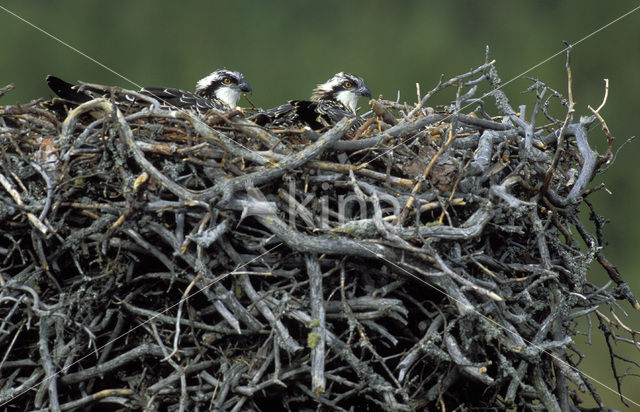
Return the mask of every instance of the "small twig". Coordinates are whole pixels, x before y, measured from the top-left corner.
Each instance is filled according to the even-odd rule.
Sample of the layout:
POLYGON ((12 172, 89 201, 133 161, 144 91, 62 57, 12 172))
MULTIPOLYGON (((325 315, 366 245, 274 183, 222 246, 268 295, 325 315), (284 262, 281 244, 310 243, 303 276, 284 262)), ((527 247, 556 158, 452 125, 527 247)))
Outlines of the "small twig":
POLYGON ((8 84, 8 85, 1 88, 0 89, 0 97, 7 93, 8 92, 14 89, 16 87, 12 84, 8 84))
MULTIPOLYGON (((0 183, 4 188, 11 196, 16 204, 21 207, 25 207, 25 205, 21 198, 20 194, 14 189, 12 185, 4 175, 0 173, 0 183)), ((40 219, 30 212, 25 212, 26 216, 33 226, 37 229, 45 236, 48 232, 48 228, 42 223, 40 219)))
POLYGON ((46 377, 43 384, 47 384, 48 389, 50 410, 55 411, 60 411, 60 405, 57 385, 58 379, 50 353, 48 341, 50 332, 49 328, 53 322, 51 318, 44 317, 40 317, 40 326, 39 331, 40 337, 38 346, 41 358, 42 366, 45 372, 46 377))
POLYGON ((312 321, 308 338, 308 345, 311 349, 311 389, 316 396, 324 393, 326 384, 325 371, 325 338, 326 334, 325 315, 325 303, 323 295, 322 278, 322 274, 319 262, 315 254, 305 254, 305 262, 309 278, 310 302, 312 321))

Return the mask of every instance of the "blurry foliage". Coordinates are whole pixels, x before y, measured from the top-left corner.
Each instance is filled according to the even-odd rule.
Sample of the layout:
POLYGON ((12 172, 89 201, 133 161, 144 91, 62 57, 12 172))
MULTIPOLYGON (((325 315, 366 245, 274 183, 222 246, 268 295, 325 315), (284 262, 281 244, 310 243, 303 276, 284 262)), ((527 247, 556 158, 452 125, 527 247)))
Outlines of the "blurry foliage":
MULTIPOLYGON (((253 86, 255 94, 249 98, 259 107, 269 108, 292 98, 308 97, 314 85, 324 81, 337 71, 351 71, 364 77, 375 98, 380 94, 394 100, 399 90, 401 101, 415 101, 417 81, 424 93, 436 84, 442 74, 446 78, 484 62, 485 45, 490 47, 490 57, 498 61, 503 81, 510 80, 564 48, 563 41, 575 42, 638 5, 634 2, 563 1, 507 2, 342 1, 195 2, 143 1, 88 2, 79 0, 27 2, 8 0, 1 5, 141 86, 160 85, 192 89, 196 81, 216 68, 226 67, 242 71, 253 86)), ((640 88, 637 72, 640 55, 637 30, 640 12, 635 13, 576 45, 572 55, 573 89, 577 112, 586 112, 587 103, 596 108, 602 100, 604 77, 611 79, 609 100, 602 113, 616 139, 617 146, 637 133, 634 119, 640 88)), ((0 99, 2 106, 51 95, 44 81, 46 74, 55 74, 70 81, 82 80, 131 88, 137 87, 0 9, 0 87, 12 82, 17 88, 0 99)), ((613 220, 605 230, 611 246, 604 251, 627 278, 637 294, 640 289, 640 279, 627 274, 640 272, 635 245, 640 244, 640 220, 633 213, 640 203, 640 192, 631 163, 638 155, 638 142, 624 146, 605 181, 613 196, 600 191, 590 199, 613 220)), ((563 53, 528 73, 563 92, 567 89, 563 53)), ((521 78, 506 86, 510 96, 529 87, 530 81, 521 78)), ((633 312, 629 326, 640 328, 639 314, 633 312)), ((593 283, 602 283, 606 276, 594 270, 593 283)), ((602 380, 611 384, 610 376, 600 376, 597 364, 592 372, 602 380)), ((615 399, 615 395, 600 391, 606 398, 615 399)), ((431 105, 449 103, 435 100, 431 105)))

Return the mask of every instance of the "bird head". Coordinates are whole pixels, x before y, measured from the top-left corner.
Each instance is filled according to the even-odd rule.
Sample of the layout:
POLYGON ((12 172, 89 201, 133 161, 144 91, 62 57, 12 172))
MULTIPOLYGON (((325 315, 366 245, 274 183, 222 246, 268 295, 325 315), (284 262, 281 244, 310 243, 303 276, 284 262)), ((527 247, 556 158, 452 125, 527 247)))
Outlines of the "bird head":
POLYGON ((339 72, 326 82, 317 86, 314 90, 312 95, 311 100, 332 100, 337 101, 343 104, 355 113, 359 97, 366 97, 371 98, 371 91, 366 87, 362 78, 353 74, 343 72, 339 72))
POLYGON ((235 108, 243 92, 247 92, 252 93, 252 88, 245 79, 243 74, 236 71, 225 69, 220 69, 211 73, 197 82, 195 92, 197 95, 208 98, 216 98, 222 101, 231 108, 235 108))

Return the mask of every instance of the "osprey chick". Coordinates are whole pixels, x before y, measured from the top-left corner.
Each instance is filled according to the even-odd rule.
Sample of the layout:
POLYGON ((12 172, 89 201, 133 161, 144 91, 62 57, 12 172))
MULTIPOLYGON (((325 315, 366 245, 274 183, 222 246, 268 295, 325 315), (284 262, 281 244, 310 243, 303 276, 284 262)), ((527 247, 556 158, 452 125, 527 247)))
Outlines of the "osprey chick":
MULTIPOLYGON (((142 89, 141 93, 157 99, 165 106, 200 111, 205 111, 212 108, 224 111, 234 109, 243 92, 251 92, 252 88, 245 80, 243 74, 235 71, 220 68, 197 82, 195 93, 175 88, 155 87, 146 87, 142 89)), ((86 85, 74 85, 54 76, 49 75, 46 79, 47 83, 57 96, 75 103, 82 103, 109 94, 108 88, 98 88, 86 85)), ((131 96, 125 94, 115 98, 118 102, 131 104, 136 100, 131 96)))
POLYGON ((352 123, 351 130, 355 130, 363 124, 364 120, 356 115, 357 102, 361 96, 371 98, 371 91, 365 86, 363 78, 350 73, 339 72, 326 82, 318 85, 314 90, 310 100, 293 100, 286 104, 257 114, 251 119, 259 125, 266 126, 297 127, 308 126, 314 130, 333 125, 345 117, 357 119, 352 123))
POLYGON ((194 93, 179 89, 158 87, 144 87, 141 92, 155 98, 168 105, 183 108, 193 109, 205 111, 211 108, 222 110, 229 110, 235 108, 243 92, 252 92, 252 88, 245 79, 243 74, 239 72, 226 69, 220 69, 211 73, 197 82, 194 93))

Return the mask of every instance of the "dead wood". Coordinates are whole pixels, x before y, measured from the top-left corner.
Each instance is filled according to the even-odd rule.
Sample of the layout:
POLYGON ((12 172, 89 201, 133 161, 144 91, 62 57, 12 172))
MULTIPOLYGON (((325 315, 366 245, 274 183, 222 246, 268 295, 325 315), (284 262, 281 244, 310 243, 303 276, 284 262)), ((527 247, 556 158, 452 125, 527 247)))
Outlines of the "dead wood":
MULTIPOLYGON (((285 410, 541 410, 571 410, 586 390, 604 408, 593 381, 579 368, 582 357, 572 340, 578 333, 602 334, 609 343, 636 344, 637 332, 623 326, 621 300, 640 307, 622 276, 605 256, 601 218, 588 200, 594 175, 611 160, 613 137, 597 109, 575 120, 572 100, 536 80, 528 96, 506 97, 493 61, 438 84, 415 104, 377 100, 370 121, 353 136, 346 120, 320 133, 270 131, 245 120, 241 112, 197 114, 166 109, 154 102, 123 107, 99 98, 76 107, 38 101, 0 108, 0 405, 21 410, 74 410, 91 406, 137 410, 271 410, 274 404, 285 410), (606 269, 613 281, 595 286, 586 275, 596 261, 606 269), (606 137, 608 152, 601 156, 590 142, 606 137), (455 91, 455 101, 437 100, 444 89, 455 91), (530 98, 530 114, 525 103, 513 109, 511 101, 530 98), (593 223, 583 222, 582 203, 592 214, 593 223), (587 318, 589 330, 579 329, 577 318, 587 318), (604 135, 591 125, 603 125, 604 135)), ((633 362, 618 358, 611 349, 611 365, 630 366, 633 362)), ((614 371, 619 382, 625 373, 614 371)))

